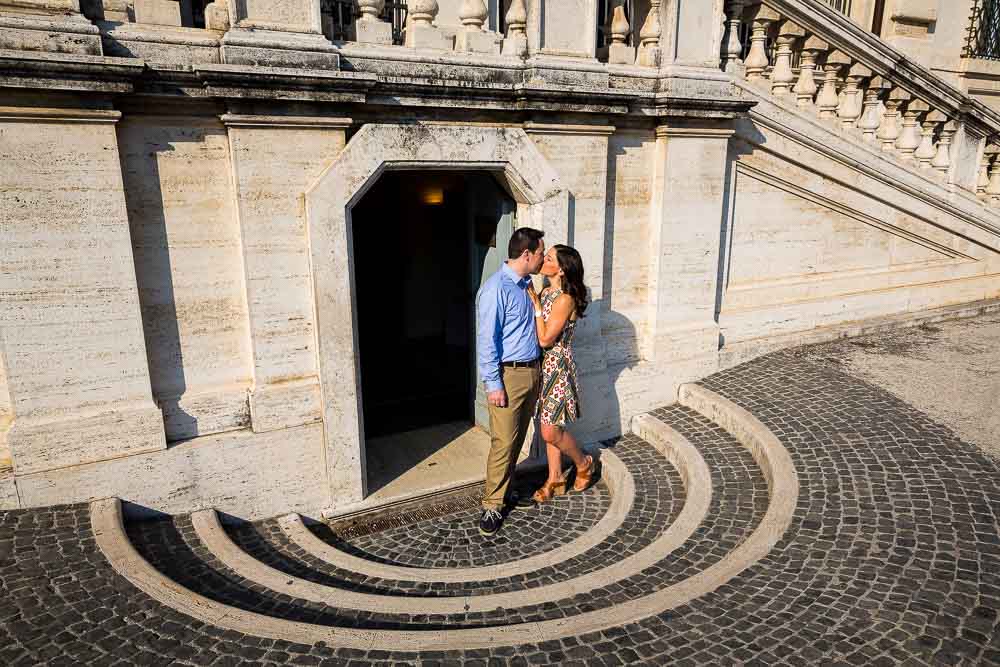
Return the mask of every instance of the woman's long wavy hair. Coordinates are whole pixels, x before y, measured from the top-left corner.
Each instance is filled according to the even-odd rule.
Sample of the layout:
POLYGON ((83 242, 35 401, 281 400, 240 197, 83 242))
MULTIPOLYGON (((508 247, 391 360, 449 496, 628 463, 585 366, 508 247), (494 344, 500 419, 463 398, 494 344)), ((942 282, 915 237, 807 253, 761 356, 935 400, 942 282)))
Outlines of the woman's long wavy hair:
POLYGON ((589 303, 586 289, 584 285, 584 271, 582 259, 578 251, 569 246, 558 244, 554 245, 558 266, 563 271, 562 290, 574 299, 577 317, 583 317, 589 303))

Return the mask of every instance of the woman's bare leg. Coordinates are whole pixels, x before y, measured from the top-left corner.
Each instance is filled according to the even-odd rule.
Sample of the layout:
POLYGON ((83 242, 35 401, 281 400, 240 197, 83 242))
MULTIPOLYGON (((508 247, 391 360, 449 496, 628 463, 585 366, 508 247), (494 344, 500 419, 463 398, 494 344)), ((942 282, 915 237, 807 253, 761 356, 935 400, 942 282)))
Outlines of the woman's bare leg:
POLYGON ((562 478, 561 452, 555 444, 546 442, 546 450, 548 466, 548 481, 556 481, 562 478))
POLYGON ((578 469, 586 466, 586 457, 580 449, 574 437, 566 430, 558 426, 543 424, 541 428, 541 434, 547 445, 546 449, 549 465, 549 480, 554 480, 561 476, 561 454, 565 455, 571 459, 578 469), (553 478, 553 470, 558 471, 553 478))

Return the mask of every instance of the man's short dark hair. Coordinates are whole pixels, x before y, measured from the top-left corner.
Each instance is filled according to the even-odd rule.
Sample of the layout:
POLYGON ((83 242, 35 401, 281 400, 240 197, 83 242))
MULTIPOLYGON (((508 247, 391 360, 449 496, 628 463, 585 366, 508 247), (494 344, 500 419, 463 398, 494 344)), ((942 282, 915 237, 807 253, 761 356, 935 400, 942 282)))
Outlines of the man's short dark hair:
POLYGON ((517 259, 526 250, 533 253, 537 251, 542 238, 544 237, 544 232, 533 228, 522 227, 514 231, 510 239, 508 246, 508 255, 509 259, 517 259))

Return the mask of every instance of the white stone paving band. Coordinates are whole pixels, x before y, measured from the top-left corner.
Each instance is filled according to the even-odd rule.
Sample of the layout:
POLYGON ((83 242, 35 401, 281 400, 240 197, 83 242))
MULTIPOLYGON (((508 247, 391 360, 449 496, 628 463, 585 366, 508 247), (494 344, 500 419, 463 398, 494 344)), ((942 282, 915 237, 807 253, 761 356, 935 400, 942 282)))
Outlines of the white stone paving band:
MULTIPOLYGON (((720 561, 689 578, 648 595, 612 607, 565 618, 512 625, 448 630, 375 630, 328 627, 280 619, 234 608, 208 599, 171 581, 141 557, 126 536, 119 500, 113 498, 94 502, 92 506, 92 522, 98 546, 117 572, 153 598, 203 622, 245 634, 311 644, 324 641, 327 645, 363 649, 381 648, 400 651, 470 649, 534 643, 598 631, 636 621, 685 604, 721 586, 765 556, 790 526, 798 494, 798 480, 790 456, 776 436, 752 415, 726 399, 702 387, 681 387, 681 402, 715 420, 751 452, 769 482, 770 500, 765 517, 748 538, 720 561)), ((689 487, 710 479, 706 467, 702 472, 687 470, 689 487)), ((675 442, 676 434, 663 430, 653 446, 675 442)), ((652 432, 658 428, 653 419, 642 417, 638 429, 652 432)), ((675 456, 686 457, 691 453, 676 447, 675 456)))
POLYGON ((323 541, 308 528, 298 514, 291 514, 280 518, 278 522, 286 537, 310 555, 337 568, 387 580, 435 583, 460 583, 501 579, 526 574, 561 563, 584 553, 602 542, 619 528, 632 508, 635 496, 635 480, 619 457, 609 450, 601 450, 602 476, 612 495, 612 501, 605 514, 592 528, 572 541, 555 549, 523 559, 490 566, 462 568, 416 568, 383 563, 356 556, 323 541))

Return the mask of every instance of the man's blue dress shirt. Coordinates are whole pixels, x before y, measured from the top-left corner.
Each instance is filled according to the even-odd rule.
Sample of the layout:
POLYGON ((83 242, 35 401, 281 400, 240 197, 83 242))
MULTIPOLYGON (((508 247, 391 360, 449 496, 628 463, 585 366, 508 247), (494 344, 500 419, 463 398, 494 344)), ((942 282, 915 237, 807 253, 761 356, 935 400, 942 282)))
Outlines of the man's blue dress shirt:
POLYGON ((500 363, 508 361, 529 361, 539 358, 540 350, 534 320, 534 307, 526 291, 530 278, 522 278, 505 264, 481 286, 477 296, 478 321, 477 332, 478 363, 480 375, 488 392, 503 388, 500 363))

